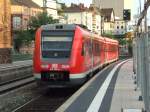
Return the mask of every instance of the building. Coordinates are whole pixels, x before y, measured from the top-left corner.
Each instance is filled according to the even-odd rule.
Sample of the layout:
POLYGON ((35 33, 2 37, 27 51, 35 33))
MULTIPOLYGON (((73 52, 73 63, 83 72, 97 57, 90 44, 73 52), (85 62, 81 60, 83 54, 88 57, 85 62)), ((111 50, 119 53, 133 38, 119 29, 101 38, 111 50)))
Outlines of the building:
POLYGON ((90 8, 85 7, 84 4, 78 4, 80 5, 72 4, 71 5, 71 6, 66 8, 64 11, 64 15, 66 19, 66 23, 69 24, 81 24, 87 26, 89 30, 90 30, 98 34, 101 34, 101 18, 99 10, 98 11, 96 7, 96 10, 91 4, 90 8))
POLYGON ((75 4, 71 4, 71 6, 66 8, 64 11, 64 15, 66 19, 66 23, 69 24, 80 24, 84 25, 88 27, 88 29, 92 30, 92 13, 90 12, 89 11, 87 7, 83 7, 85 6, 82 4, 77 5, 75 4))
POLYGON ((94 5, 95 4, 97 7, 102 8, 113 8, 115 13, 115 16, 121 18, 119 19, 123 19, 123 10, 126 9, 131 9, 131 14, 132 14, 134 6, 133 1, 134 0, 94 0, 92 1, 94 5))
POLYGON ((114 35, 119 36, 124 35, 125 34, 127 30, 126 26, 126 22, 123 20, 117 19, 116 18, 115 23, 114 35))
POLYGON ((109 34, 113 35, 114 34, 115 20, 115 14, 113 8, 104 8, 106 9, 101 9, 102 23, 102 34, 109 34))
POLYGON ((92 31, 100 35, 101 35, 101 31, 102 33, 101 28, 101 10, 98 8, 94 6, 96 5, 92 4, 91 4, 89 8, 89 11, 92 12, 92 31))
POLYGON ((6 63, 10 63, 11 61, 11 52, 12 44, 11 29, 11 8, 10 1, 8 0, 1 0, 0 3, 0 64, 6 63))
POLYGON ((12 26, 13 30, 18 30, 22 29, 24 30, 28 28, 28 24, 30 17, 35 16, 39 13, 43 12, 43 11, 40 6, 39 6, 31 0, 11 0, 11 8, 12 22, 12 26))
POLYGON ((54 18, 52 19, 58 19, 59 18, 58 13, 58 11, 61 7, 60 3, 57 2, 57 0, 48 0, 44 3, 43 4, 43 0, 31 0, 40 6, 41 7, 46 9, 47 13, 51 16, 54 18), (46 7, 47 8, 45 8, 45 7, 46 7))

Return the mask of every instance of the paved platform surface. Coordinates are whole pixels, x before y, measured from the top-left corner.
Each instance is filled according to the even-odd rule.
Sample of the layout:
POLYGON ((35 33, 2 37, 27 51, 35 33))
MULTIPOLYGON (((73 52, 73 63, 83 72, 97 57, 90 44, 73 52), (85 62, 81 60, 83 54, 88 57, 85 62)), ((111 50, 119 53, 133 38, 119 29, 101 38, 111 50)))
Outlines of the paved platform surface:
POLYGON ((140 95, 141 95, 140 91, 135 91, 136 85, 134 84, 133 71, 133 61, 131 60, 129 61, 123 65, 119 71, 117 80, 116 82, 114 91, 112 100, 111 105, 110 112, 120 112, 121 108, 125 110, 126 109, 141 109, 143 108, 144 110, 144 105, 142 101, 138 101, 140 95))
POLYGON ((32 65, 32 60, 27 60, 25 61, 17 61, 10 64, 0 64, 0 71, 2 69, 13 68, 23 66, 27 66, 32 65))
POLYGON ((61 106, 55 111, 58 112, 122 112, 122 109, 126 110, 129 109, 140 109, 144 108, 143 102, 138 100, 140 93, 140 91, 135 91, 135 89, 136 85, 134 84, 133 73, 133 63, 131 59, 129 60, 117 62, 113 64, 110 65, 104 69, 95 76, 88 82, 78 91, 61 106))

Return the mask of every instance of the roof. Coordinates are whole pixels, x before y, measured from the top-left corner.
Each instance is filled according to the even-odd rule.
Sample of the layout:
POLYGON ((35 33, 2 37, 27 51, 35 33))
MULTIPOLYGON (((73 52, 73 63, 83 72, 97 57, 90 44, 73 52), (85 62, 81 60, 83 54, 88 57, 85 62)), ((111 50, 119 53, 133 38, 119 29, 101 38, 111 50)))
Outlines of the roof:
POLYGON ((109 21, 111 21, 111 14, 115 12, 114 11, 113 8, 104 8, 106 9, 101 9, 101 13, 104 18, 104 20, 109 21))
POLYGON ((41 9, 41 7, 31 0, 11 0, 11 4, 14 5, 18 5, 22 6, 22 5, 32 8, 37 8, 41 9))
POLYGON ((89 11, 94 11, 94 13, 100 14, 101 12, 101 10, 97 7, 94 6, 96 5, 91 4, 89 8, 89 11))
POLYGON ((64 9, 65 14, 66 13, 73 12, 83 12, 88 10, 88 8, 86 6, 85 8, 83 4, 75 5, 77 4, 71 4, 71 6, 64 9))

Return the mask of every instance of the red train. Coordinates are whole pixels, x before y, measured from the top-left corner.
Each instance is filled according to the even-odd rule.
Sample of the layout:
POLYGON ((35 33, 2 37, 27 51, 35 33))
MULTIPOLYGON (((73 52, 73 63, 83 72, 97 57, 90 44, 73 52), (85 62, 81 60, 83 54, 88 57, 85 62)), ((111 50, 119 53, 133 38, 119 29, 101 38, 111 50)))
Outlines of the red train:
POLYGON ((53 86, 73 86, 83 84, 92 73, 103 66, 117 60, 118 58, 118 41, 110 39, 105 37, 101 37, 86 30, 82 28, 78 25, 54 24, 56 25, 45 25, 38 29, 36 33, 35 45, 34 60, 34 74, 35 78, 39 84, 45 84, 53 86))

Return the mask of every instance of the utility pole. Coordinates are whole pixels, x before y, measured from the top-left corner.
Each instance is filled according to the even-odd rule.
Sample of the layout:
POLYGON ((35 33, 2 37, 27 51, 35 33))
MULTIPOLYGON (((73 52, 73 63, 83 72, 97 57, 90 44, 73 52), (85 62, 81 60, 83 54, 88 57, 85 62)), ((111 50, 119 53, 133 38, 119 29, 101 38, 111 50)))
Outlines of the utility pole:
MULTIPOLYGON (((147 26, 147 10, 145 13, 145 22, 144 20, 145 32, 147 32, 148 31, 147 26)), ((147 0, 144 0, 144 4, 146 4, 147 0)), ((144 5, 144 10, 146 7, 146 5, 144 5)))
MULTIPOLYGON (((150 0, 145 1, 147 0, 145 0, 144 8, 140 15, 137 25, 137 29, 135 30, 139 31, 139 27, 144 17, 146 16, 148 8, 149 8, 150 4, 150 0)), ((146 32, 147 28, 147 20, 146 18, 145 24, 146 28, 145 29, 146 32)))
MULTIPOLYGON (((142 10, 141 5, 141 0, 139 0, 139 13, 140 15, 142 10)), ((143 29, 142 22, 140 26, 140 30, 142 33, 142 27, 143 29)))
POLYGON ((47 7, 47 0, 43 0, 43 12, 47 12, 47 9, 46 11, 47 7))

